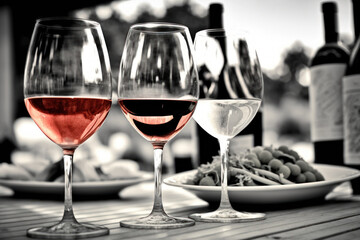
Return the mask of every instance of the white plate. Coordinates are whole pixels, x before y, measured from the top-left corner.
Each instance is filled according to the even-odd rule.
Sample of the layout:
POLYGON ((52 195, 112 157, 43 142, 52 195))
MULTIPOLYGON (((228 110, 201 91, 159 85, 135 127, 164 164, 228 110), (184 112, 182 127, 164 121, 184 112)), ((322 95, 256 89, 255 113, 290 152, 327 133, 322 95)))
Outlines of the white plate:
MULTIPOLYGON (((252 186, 229 186, 228 189, 230 201, 234 204, 275 204, 297 202, 323 198, 337 186, 344 182, 360 176, 360 171, 351 168, 321 164, 313 164, 313 167, 320 171, 325 176, 325 181, 297 184, 286 185, 252 186)), ((172 186, 181 187, 190 191, 200 198, 210 203, 218 203, 220 200, 220 186, 204 186, 184 184, 186 180, 193 177, 197 170, 186 171, 165 179, 164 183, 172 186)))
MULTIPOLYGON (((152 174, 146 172, 142 172, 141 177, 132 178, 119 180, 86 182, 74 182, 72 189, 73 195, 78 196, 90 196, 117 195, 120 191, 126 187, 140 183, 149 180, 153 178, 152 174)), ((27 181, 15 180, 4 180, 0 179, 0 185, 4 186, 9 188, 18 194, 27 194, 32 196, 39 195, 55 195, 64 194, 64 183, 60 182, 27 181)))

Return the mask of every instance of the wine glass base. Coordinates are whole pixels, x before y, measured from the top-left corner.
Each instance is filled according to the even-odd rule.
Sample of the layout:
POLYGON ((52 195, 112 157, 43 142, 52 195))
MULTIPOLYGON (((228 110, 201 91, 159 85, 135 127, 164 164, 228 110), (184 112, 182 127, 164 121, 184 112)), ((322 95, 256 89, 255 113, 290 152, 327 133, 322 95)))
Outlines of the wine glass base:
POLYGON ((33 228, 27 230, 27 236, 32 238, 51 239, 78 239, 94 237, 101 236, 109 234, 109 229, 104 227, 95 225, 87 224, 83 224, 71 222, 61 222, 55 225, 47 227, 43 227, 33 228))
POLYGON ((231 209, 223 209, 219 210, 220 209, 217 210, 212 212, 206 213, 198 213, 192 214, 188 217, 195 220, 196 221, 204 222, 223 223, 230 223, 243 222, 256 221, 265 219, 266 215, 264 213, 260 213, 238 212, 238 211, 231 209))
POLYGON ((195 225, 195 221, 185 218, 176 218, 171 216, 163 215, 149 215, 149 216, 137 219, 135 219, 125 220, 120 222, 120 226, 129 228, 142 229, 172 229, 186 227, 195 225))

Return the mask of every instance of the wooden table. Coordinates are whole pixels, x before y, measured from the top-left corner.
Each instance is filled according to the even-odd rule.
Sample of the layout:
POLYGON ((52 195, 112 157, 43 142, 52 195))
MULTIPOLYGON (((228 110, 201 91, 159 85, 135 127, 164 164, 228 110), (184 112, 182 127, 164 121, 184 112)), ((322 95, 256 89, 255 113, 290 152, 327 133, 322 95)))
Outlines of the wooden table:
MULTIPOLYGON (((130 218, 144 216, 150 212, 152 206, 153 192, 153 183, 145 182, 128 188, 122 191, 118 199, 79 201, 74 201, 74 209, 77 219, 81 222, 87 222, 104 225, 110 229, 110 235, 91 239, 140 239, 144 240, 149 239, 236 239, 327 239, 335 240, 342 239, 360 239, 360 196, 352 196, 347 183, 337 188, 329 194, 326 201, 309 204, 301 204, 277 207, 259 206, 258 210, 264 211, 268 216, 265 220, 254 222, 229 224, 207 223, 196 222, 195 226, 169 230, 137 230, 120 227, 119 220, 130 218)), ((13 197, 11 191, 0 187, 0 239, 13 240, 29 239, 26 235, 26 229, 37 226, 50 225, 59 221, 62 216, 63 206, 62 201, 50 200, 27 199, 13 197)), ((164 207, 169 215, 185 217, 194 212, 204 212, 209 211, 208 204, 182 189, 163 185, 164 207)))

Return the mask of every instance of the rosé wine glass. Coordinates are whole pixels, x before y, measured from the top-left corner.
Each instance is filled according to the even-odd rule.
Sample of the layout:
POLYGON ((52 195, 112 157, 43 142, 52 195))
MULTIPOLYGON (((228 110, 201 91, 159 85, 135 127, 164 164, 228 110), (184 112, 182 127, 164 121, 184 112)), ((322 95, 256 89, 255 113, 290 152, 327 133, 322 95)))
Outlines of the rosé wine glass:
POLYGON ((184 26, 170 23, 146 23, 132 26, 128 33, 120 65, 118 89, 118 101, 125 116, 130 123, 138 132, 142 136, 153 145, 154 153, 155 188, 153 209, 149 216, 137 219, 121 220, 120 225, 124 227, 137 228, 157 229, 176 228, 194 225, 194 221, 187 218, 177 218, 166 215, 163 207, 161 186, 162 180, 161 170, 162 166, 162 157, 164 145, 180 131, 191 118, 197 104, 199 88, 197 70, 193 58, 193 47, 188 28, 184 26))
POLYGON ((55 225, 28 229, 26 234, 30 237, 50 239, 74 239, 99 236, 109 234, 109 230, 105 227, 84 223, 78 223, 74 215, 72 204, 72 173, 73 155, 76 148, 94 134, 104 121, 111 107, 111 72, 108 54, 101 28, 99 23, 88 20, 65 18, 46 18, 37 20, 34 29, 28 52, 24 77, 24 95, 26 107, 32 119, 47 137, 63 149, 65 198, 64 203, 64 212, 62 220, 55 225))

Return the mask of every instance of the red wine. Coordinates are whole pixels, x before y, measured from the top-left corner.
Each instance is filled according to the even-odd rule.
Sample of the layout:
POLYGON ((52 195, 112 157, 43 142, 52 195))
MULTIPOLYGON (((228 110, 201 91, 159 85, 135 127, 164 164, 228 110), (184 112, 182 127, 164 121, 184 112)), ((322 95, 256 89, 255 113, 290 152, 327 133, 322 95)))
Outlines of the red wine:
MULTIPOLYGON (((346 73, 343 79, 343 103, 344 125, 344 164, 354 168, 360 169, 360 116, 359 112, 360 108, 360 35, 359 37, 360 29, 360 17, 359 13, 360 9, 360 0, 353 0, 353 6, 355 38, 355 44, 352 50, 347 68, 346 73)), ((360 194, 360 178, 351 181, 354 194, 360 194)))
MULTIPOLYGON (((247 127, 232 139, 230 141, 230 152, 238 153, 240 149, 249 148, 254 146, 261 145, 263 141, 262 108, 260 108, 254 118, 247 127)), ((196 123, 193 125, 195 125, 192 136, 194 140, 195 146, 193 157, 193 162, 200 164, 203 164, 212 161, 213 156, 219 155, 219 144, 218 140, 210 135, 196 123)), ((223 13, 223 6, 219 3, 210 4, 209 13, 209 28, 223 28, 223 23, 222 15, 223 13)), ((211 98, 222 99, 231 99, 228 88, 225 84, 224 77, 224 71, 221 71, 218 82, 211 95, 211 98)), ((200 98, 205 97, 204 88, 208 90, 213 83, 209 78, 209 70, 205 64, 199 67, 200 91, 200 98)), ((240 87, 236 81, 232 81, 230 84, 232 91, 236 92, 243 91, 238 87, 240 87)), ((224 56, 226 56, 226 50, 225 42, 218 41, 223 51, 224 56)), ((228 66, 228 74, 234 73, 234 69, 228 66)))
POLYGON ((160 145, 164 144, 178 133, 185 125, 189 120, 194 112, 197 101, 190 100, 156 99, 119 99, 119 104, 129 122, 143 137, 154 144, 160 145))
POLYGON ((349 59, 349 51, 339 42, 337 16, 337 5, 333 2, 326 2, 321 5, 324 19, 325 39, 325 45, 318 50, 312 60, 310 71, 311 75, 310 96, 311 122, 311 138, 314 144, 315 160, 316 163, 325 163, 339 165, 343 165, 343 130, 342 107, 342 85, 341 80, 345 73, 346 65, 349 59))
POLYGON ((105 119, 111 107, 111 100, 106 99, 75 97, 32 97, 25 99, 25 105, 30 115, 37 125, 44 133, 49 138, 64 149, 74 149, 91 136, 101 125, 105 119))

